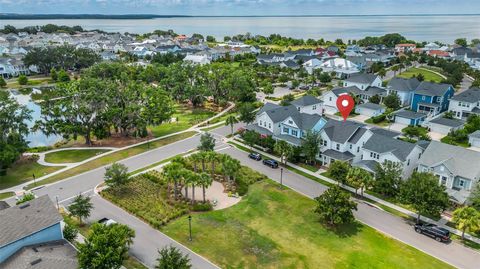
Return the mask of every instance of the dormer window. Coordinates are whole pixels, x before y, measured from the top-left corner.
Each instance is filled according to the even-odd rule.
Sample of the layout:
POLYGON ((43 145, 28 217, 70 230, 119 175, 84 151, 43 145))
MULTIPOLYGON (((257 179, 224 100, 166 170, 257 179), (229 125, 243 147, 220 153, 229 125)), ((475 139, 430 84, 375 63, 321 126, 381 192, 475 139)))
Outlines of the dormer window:
POLYGON ((291 120, 288 121, 289 124, 293 124, 293 121, 291 120))

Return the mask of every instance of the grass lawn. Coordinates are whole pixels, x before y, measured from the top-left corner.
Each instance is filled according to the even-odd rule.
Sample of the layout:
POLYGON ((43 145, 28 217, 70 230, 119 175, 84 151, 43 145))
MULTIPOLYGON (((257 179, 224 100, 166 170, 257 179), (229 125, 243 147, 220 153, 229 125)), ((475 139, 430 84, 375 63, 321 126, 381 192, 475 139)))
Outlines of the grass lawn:
POLYGON ((440 140, 443 143, 449 144, 457 146, 465 147, 466 148, 470 147, 468 140, 462 141, 457 141, 453 138, 450 136, 448 135, 444 137, 440 140))
MULTIPOLYGON (((44 184, 52 183, 96 168, 139 154, 147 151, 179 141, 192 136, 197 133, 193 131, 179 134, 162 139, 146 144, 144 144, 124 150, 116 152, 100 158, 93 160, 81 165, 41 181, 43 185, 44 184)), ((29 185, 26 189, 30 189, 34 187, 33 185, 29 185)))
POLYGON ((154 126, 150 127, 151 132, 155 137, 159 137, 173 133, 185 130, 215 115, 215 112, 201 108, 192 109, 182 105, 176 105, 176 111, 172 118, 177 119, 178 117, 178 122, 164 123, 158 126, 154 126))
MULTIPOLYGON (((7 174, 4 176, 0 176, 0 190, 14 186, 28 181, 33 180, 33 173, 36 178, 49 174, 61 169, 62 167, 51 167, 43 166, 39 164, 33 159, 31 159, 12 165, 12 167, 7 170, 7 174)), ((31 187, 34 187, 33 183, 31 187)))
POLYGON ((249 192, 239 204, 224 210, 195 214, 192 221, 193 242, 188 241, 188 222, 185 216, 171 222, 160 230, 223 268, 321 268, 353 268, 451 268, 450 266, 426 254, 386 236, 367 226, 357 223, 343 227, 335 231, 324 227, 318 220, 317 216, 313 211, 315 205, 314 201, 287 189, 281 190, 271 181, 264 181, 250 186, 249 192))
POLYGON ((383 127, 386 127, 390 125, 391 123, 387 120, 386 119, 380 122, 376 123, 373 122, 372 118, 370 118, 366 120, 365 119, 365 123, 372 124, 383 127))
POLYGON ((5 193, 0 193, 0 200, 2 200, 10 197, 14 195, 16 195, 12 192, 3 192, 5 193))
POLYGON ((50 163, 73 163, 82 161, 95 156, 102 153, 109 151, 110 150, 94 149, 85 149, 81 150, 67 150, 50 153, 45 155, 45 161, 49 162, 50 163))
POLYGON ((424 78, 424 81, 432 81, 438 83, 442 82, 444 79, 440 76, 430 71, 412 67, 407 70, 402 72, 403 73, 396 75, 399 77, 406 78, 410 78, 419 74, 423 74, 424 78))

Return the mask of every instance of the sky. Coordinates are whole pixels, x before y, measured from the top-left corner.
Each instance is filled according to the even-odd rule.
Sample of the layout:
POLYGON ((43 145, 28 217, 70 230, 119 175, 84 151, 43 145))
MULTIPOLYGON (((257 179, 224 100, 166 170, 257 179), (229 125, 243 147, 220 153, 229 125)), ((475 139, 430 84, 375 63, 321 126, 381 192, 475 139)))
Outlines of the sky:
POLYGON ((45 14, 149 14, 172 15, 235 16, 254 15, 368 15, 427 14, 465 14, 480 13, 480 0, 475 0, 0 0, 0 13, 45 14))

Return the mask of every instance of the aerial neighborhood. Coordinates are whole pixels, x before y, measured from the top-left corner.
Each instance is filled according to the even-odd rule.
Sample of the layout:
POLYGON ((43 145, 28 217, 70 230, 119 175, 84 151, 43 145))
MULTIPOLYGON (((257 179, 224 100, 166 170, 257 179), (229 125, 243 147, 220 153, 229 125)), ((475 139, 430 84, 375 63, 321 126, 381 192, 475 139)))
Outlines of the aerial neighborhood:
POLYGON ((48 24, 19 28, 7 24, 0 32, 0 268, 96 269, 115 268, 176 268, 478 268, 480 245, 480 40, 460 38, 450 44, 409 40, 398 33, 352 40, 299 39, 273 34, 266 36, 247 33, 222 38, 160 30, 147 33, 118 33, 48 24), (346 113, 342 100, 352 105, 346 113))

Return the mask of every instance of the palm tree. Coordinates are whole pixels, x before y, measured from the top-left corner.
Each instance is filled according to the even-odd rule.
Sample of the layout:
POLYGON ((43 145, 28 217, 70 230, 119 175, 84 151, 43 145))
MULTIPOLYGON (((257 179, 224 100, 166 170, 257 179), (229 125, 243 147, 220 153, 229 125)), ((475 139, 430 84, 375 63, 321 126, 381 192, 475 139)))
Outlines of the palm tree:
POLYGON ((361 196, 363 196, 364 189, 365 189, 372 184, 373 178, 371 174, 367 171, 361 168, 355 167, 354 167, 350 169, 349 170, 346 177, 347 181, 351 186, 355 188, 356 195, 359 188, 361 192, 361 196))
POLYGON ((223 156, 225 156, 222 162, 222 170, 226 180, 228 179, 228 180, 231 184, 235 181, 235 177, 241 166, 239 161, 230 157, 231 156, 225 155, 223 156))
POLYGON ((193 172, 190 176, 190 182, 192 189, 192 198, 191 203, 193 204, 195 201, 195 187, 201 183, 201 181, 200 174, 194 173, 193 172))
POLYGON ((238 123, 238 119, 233 115, 229 115, 231 116, 228 116, 225 122, 226 127, 227 126, 229 125, 231 128, 231 134, 233 137, 233 128, 236 123, 238 123))
POLYGON ((386 70, 383 68, 378 71, 378 75, 383 79, 386 75, 386 70))
POLYGON ((399 66, 397 65, 393 66, 391 69, 394 73, 394 78, 396 76, 396 72, 399 70, 399 66))
POLYGON ((181 171, 184 188, 185 194, 185 198, 188 199, 188 188, 193 185, 193 175, 195 175, 195 173, 187 169, 182 169, 181 171))
POLYGON ((274 152, 276 152, 281 157, 281 161, 286 167, 287 162, 287 158, 293 153, 293 149, 292 146, 285 141, 281 140, 279 140, 275 143, 274 148, 274 152))
POLYGON ((471 207, 463 207, 457 209, 453 212, 453 216, 452 220, 455 224, 456 222, 457 229, 461 230, 462 232, 462 239, 465 239, 464 235, 467 230, 476 230, 480 228, 480 214, 475 208, 471 207))
POLYGON ((204 172, 199 175, 199 183, 202 187, 203 191, 203 201, 205 204, 206 200, 205 198, 206 194, 206 188, 207 188, 212 185, 213 181, 212 177, 208 174, 204 172))
POLYGON ((202 171, 203 173, 206 169, 206 168, 205 164, 207 159, 207 155, 208 153, 203 151, 198 153, 198 157, 202 164, 202 171))
POLYGON ((190 155, 190 157, 189 157, 193 164, 195 174, 197 171, 197 165, 200 160, 200 158, 199 153, 195 153, 195 154, 190 155))
POLYGON ((179 182, 182 178, 182 171, 185 167, 183 165, 177 162, 172 162, 164 167, 162 173, 167 183, 167 191, 170 198, 170 183, 174 182, 174 196, 175 200, 177 199, 177 195, 178 185, 179 182))
POLYGON ((209 152, 206 153, 208 153, 206 159, 206 161, 211 163, 211 174, 212 178, 214 177, 215 173, 215 166, 216 162, 220 161, 220 155, 213 151, 209 152))

